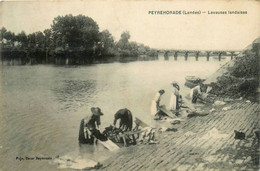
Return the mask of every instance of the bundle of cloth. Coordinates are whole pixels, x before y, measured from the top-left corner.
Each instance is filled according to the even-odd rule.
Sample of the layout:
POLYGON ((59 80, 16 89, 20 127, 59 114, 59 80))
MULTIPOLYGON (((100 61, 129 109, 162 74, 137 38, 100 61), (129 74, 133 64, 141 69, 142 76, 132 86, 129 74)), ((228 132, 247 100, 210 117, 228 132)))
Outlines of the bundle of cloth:
POLYGON ((144 144, 147 143, 151 144, 155 144, 159 142, 158 141, 156 138, 156 129, 151 127, 146 127, 141 129, 144 131, 142 132, 139 138, 139 141, 144 144))
POLYGON ((111 137, 121 134, 119 133, 124 133, 122 132, 124 131, 119 128, 114 127, 116 126, 110 125, 108 128, 107 126, 103 132, 103 134, 107 137, 111 137))
MULTIPOLYGON (((128 132, 121 128, 118 128, 112 125, 111 124, 108 128, 107 126, 103 132, 104 135, 109 138, 112 142, 117 143, 124 143, 123 136, 121 136, 125 133, 123 132, 128 132)), ((134 144, 134 142, 131 136, 124 135, 125 140, 127 143, 128 144, 134 144)))

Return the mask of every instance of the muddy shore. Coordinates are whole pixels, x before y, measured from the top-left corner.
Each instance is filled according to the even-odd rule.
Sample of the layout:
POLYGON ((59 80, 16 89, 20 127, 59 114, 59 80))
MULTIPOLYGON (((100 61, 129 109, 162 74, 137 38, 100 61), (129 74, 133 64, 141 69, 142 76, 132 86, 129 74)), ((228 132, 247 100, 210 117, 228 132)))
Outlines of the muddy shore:
POLYGON ((216 110, 203 117, 196 117, 188 118, 186 121, 174 126, 179 131, 175 132, 165 132, 159 135, 159 144, 146 145, 140 144, 133 146, 123 148, 112 157, 102 162, 103 166, 98 170, 121 170, 125 171, 144 170, 210 170, 259 170, 259 142, 254 132, 255 130, 259 129, 259 104, 255 102, 250 102, 245 99, 227 102, 225 105, 217 106, 209 106, 215 108, 216 110), (234 130, 240 130, 246 134, 245 140, 238 140, 234 139, 234 130), (222 110, 226 107, 231 108, 228 110, 222 110))

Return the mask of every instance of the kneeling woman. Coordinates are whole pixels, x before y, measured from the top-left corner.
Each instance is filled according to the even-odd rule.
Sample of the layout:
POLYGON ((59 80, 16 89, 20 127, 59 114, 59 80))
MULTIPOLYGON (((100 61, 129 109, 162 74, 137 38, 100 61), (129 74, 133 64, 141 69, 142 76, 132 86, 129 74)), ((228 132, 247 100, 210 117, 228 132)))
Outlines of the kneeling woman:
POLYGON ((192 103, 197 103, 198 98, 199 99, 202 100, 202 94, 205 93, 206 93, 207 87, 206 85, 201 84, 191 89, 190 94, 190 98, 191 96, 192 103))

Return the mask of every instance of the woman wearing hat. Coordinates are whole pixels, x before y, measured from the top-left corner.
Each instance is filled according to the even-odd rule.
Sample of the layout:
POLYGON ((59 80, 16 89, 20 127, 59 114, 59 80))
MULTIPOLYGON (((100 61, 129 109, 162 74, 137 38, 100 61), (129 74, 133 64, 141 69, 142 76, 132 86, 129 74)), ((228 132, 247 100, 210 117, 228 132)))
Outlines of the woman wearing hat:
POLYGON ((179 109, 179 100, 180 96, 179 91, 180 89, 178 83, 175 81, 174 80, 171 84, 172 86, 172 90, 171 95, 170 102, 169 106, 170 110, 175 110, 179 109))
POLYGON ((86 124, 87 126, 90 130, 95 129, 99 129, 100 124, 101 124, 100 120, 100 116, 104 115, 103 114, 101 111, 102 110, 98 107, 94 108, 93 106, 91 109, 92 114, 90 118, 86 124))
POLYGON ((101 111, 101 109, 97 107, 92 107, 91 109, 91 113, 87 116, 81 120, 79 132, 79 138, 78 136, 79 143, 86 144, 93 144, 94 140, 94 137, 101 140, 102 141, 106 141, 107 139, 105 136, 100 133, 99 128, 100 124, 101 124, 100 120, 100 116, 104 115, 103 114, 101 111))

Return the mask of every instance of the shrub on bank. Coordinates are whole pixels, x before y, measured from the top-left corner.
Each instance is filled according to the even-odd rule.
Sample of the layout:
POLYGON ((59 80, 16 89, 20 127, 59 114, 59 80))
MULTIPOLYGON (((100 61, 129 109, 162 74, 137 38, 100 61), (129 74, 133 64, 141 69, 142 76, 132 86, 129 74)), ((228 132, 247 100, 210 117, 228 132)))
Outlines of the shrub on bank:
POLYGON ((234 98, 240 97, 257 96, 258 94, 259 82, 259 66, 260 62, 259 58, 260 44, 260 38, 257 38, 249 47, 244 50, 234 59, 233 63, 234 64, 227 68, 227 72, 223 72, 223 74, 217 78, 217 81, 211 83, 212 89, 211 93, 216 95, 229 96, 236 97, 234 98))

